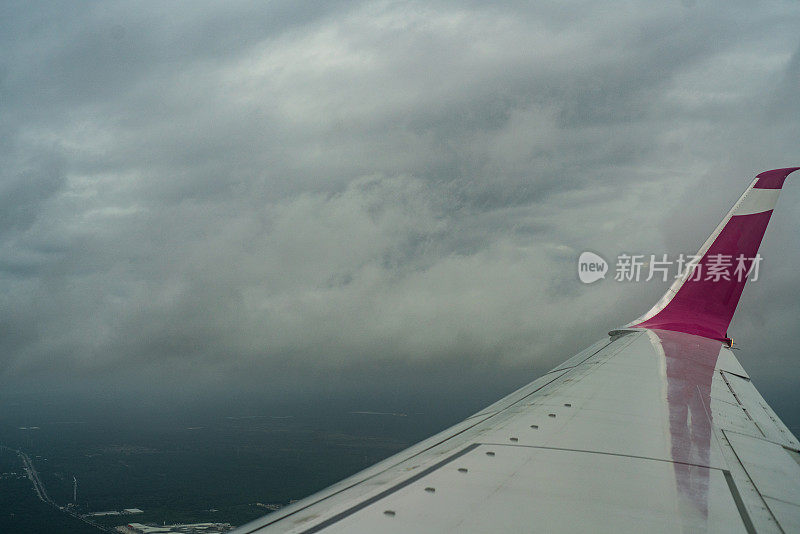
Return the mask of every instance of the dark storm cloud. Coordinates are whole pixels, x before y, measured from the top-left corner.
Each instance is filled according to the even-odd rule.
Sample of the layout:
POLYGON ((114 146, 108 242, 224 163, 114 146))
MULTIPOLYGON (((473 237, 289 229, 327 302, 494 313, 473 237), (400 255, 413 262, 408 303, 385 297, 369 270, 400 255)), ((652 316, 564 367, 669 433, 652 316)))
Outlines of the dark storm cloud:
MULTIPOLYGON (((49 375, 66 382, 86 371, 109 380, 225 382, 247 376, 275 388, 307 377, 307 387, 357 369, 374 379, 381 365, 531 365, 541 371, 648 308, 664 289, 658 284, 581 286, 574 273, 577 254, 589 248, 611 257, 620 252, 694 252, 756 171, 797 163, 798 8, 791 3, 523 4, 344 2, 207 3, 5 5, 2 15, 0 221, 0 333, 0 375, 6 383, 49 375)), ((782 324, 769 343, 768 370, 791 359, 798 283, 793 268, 800 259, 795 237, 800 189, 789 184, 765 244, 765 278, 748 289, 735 325, 744 340, 765 341, 760 325, 782 324)))

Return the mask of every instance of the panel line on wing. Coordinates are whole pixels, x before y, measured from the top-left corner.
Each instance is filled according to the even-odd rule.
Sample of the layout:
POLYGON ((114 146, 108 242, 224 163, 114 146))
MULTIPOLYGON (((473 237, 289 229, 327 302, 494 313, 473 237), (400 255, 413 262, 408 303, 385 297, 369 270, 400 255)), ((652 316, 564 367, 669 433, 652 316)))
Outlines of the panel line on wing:
POLYGON ((726 375, 726 371, 719 371, 724 381, 739 404, 745 414, 748 418, 753 424, 763 437, 766 437, 766 434, 759 424, 755 421, 745 406, 742 402, 739 396, 732 386, 726 375))
POLYGON ((798 479, 799 468, 785 447, 769 440, 734 432, 723 430, 723 433, 730 444, 737 459, 780 528, 785 531, 800 522, 800 483, 798 479), (794 508, 789 513, 785 507, 776 507, 769 500, 789 503, 794 508), (794 501, 789 500, 785 497, 792 497, 794 501))
POLYGON ((302 531, 302 534, 312 534, 330 526, 335 523, 400 490, 437 470, 456 459, 465 455, 480 446, 480 443, 474 443, 451 455, 411 477, 351 507, 308 529, 302 531))
POLYGON ((486 442, 480 444, 485 446, 520 448, 537 449, 556 451, 584 453, 627 458, 653 461, 665 463, 676 464, 713 470, 724 471, 723 469, 714 466, 676 460, 613 452, 594 450, 533 445, 486 442))
POLYGON ((747 530, 748 534, 754 534, 756 531, 752 521, 742 499, 741 495, 729 470, 723 470, 723 474, 740 515, 746 530, 747 530))
MULTIPOLYGON (((577 363, 573 364, 569 363, 576 357, 571 358, 565 362, 556 367, 549 371, 545 375, 550 373, 572 369, 581 365, 616 341, 620 337, 611 339, 607 342, 601 347, 590 354, 581 360, 577 363)), ((575 356, 581 356, 579 354, 575 356)))
POLYGON ((726 434, 733 434, 750 438, 757 439, 782 447, 784 450, 800 454, 800 450, 794 448, 784 443, 775 440, 768 437, 755 436, 739 430, 724 428, 720 429, 726 434))

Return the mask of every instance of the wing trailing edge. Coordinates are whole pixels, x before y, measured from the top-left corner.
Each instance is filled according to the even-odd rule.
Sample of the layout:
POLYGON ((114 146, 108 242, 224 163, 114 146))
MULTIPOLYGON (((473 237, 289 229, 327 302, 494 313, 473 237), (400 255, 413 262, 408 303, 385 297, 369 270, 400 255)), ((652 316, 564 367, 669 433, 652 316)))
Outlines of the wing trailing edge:
POLYGON ((686 268, 683 276, 677 279, 653 308, 637 319, 626 325, 627 328, 641 328, 667 330, 687 333, 718 340, 730 344, 727 331, 749 274, 757 257, 758 250, 781 189, 787 176, 800 168, 792 167, 761 172, 757 176, 702 246, 695 257, 691 267, 686 268), (727 267, 728 275, 724 277, 709 273, 719 272, 723 262, 727 267))

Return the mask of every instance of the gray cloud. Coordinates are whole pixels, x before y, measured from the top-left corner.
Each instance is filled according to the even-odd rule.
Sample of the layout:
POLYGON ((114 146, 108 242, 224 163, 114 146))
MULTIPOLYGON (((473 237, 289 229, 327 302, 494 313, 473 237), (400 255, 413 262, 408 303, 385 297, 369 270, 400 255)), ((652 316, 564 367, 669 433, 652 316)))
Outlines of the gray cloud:
MULTIPOLYGON (((328 2, 241 3, 177 5, 111 3, 7 6, 0 27, 4 56, 0 62, 1 115, 0 224, 0 379, 8 386, 46 377, 67 382, 87 371, 106 380, 184 378, 204 384, 255 378, 277 390, 292 382, 315 388, 327 375, 380 374, 378 364, 419 369, 496 365, 511 372, 544 370, 648 308, 664 289, 659 283, 579 285, 574 272, 577 255, 587 248, 611 257, 620 252, 694 252, 756 171, 797 163, 798 8, 793 3, 539 4, 328 2)), ((748 368, 776 391, 799 367, 794 361, 798 282, 796 276, 800 189, 789 182, 766 241, 764 278, 747 290, 732 333, 751 353, 748 368)))

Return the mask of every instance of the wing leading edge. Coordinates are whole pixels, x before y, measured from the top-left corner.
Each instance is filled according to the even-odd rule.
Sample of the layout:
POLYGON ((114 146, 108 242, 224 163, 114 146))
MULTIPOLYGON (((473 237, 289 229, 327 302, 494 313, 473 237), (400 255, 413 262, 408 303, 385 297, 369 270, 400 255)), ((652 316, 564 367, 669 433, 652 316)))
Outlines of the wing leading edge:
MULTIPOLYGON (((695 283, 688 272, 646 315, 604 338, 540 378, 449 429, 323 491, 238 529, 239 534, 258 532, 334 532, 639 531, 779 532, 800 529, 800 443, 760 396, 728 345, 727 329, 745 282, 715 287, 695 283)), ((755 257, 782 182, 795 168, 769 171, 758 176, 699 251, 700 264, 719 253, 755 257)))

